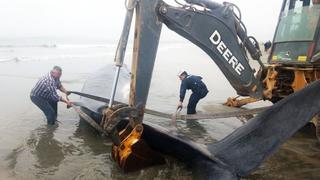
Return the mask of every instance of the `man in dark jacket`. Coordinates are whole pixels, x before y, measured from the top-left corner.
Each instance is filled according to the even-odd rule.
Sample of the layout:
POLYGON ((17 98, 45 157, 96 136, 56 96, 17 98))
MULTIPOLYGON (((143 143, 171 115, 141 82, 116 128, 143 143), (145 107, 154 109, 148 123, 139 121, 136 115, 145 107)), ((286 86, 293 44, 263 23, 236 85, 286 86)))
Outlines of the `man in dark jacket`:
POLYGON ((185 97, 186 91, 187 89, 191 89, 192 93, 189 99, 189 102, 187 108, 187 114, 196 114, 196 107, 199 100, 205 97, 209 91, 208 90, 206 86, 202 81, 202 77, 193 75, 188 75, 186 71, 182 71, 182 72, 178 74, 181 81, 180 92, 180 100, 178 104, 178 108, 183 108, 183 101, 185 97))

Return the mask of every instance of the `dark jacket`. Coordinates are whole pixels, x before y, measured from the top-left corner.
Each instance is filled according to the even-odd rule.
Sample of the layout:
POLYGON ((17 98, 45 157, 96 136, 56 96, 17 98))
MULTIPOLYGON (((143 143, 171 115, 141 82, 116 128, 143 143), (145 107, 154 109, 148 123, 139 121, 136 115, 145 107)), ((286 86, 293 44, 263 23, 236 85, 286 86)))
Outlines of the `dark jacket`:
POLYGON ((203 97, 209 92, 206 86, 202 81, 202 77, 193 75, 189 75, 184 79, 182 80, 180 88, 180 100, 182 103, 185 97, 186 91, 187 89, 191 89, 193 93, 194 93, 200 96, 201 97, 203 97))

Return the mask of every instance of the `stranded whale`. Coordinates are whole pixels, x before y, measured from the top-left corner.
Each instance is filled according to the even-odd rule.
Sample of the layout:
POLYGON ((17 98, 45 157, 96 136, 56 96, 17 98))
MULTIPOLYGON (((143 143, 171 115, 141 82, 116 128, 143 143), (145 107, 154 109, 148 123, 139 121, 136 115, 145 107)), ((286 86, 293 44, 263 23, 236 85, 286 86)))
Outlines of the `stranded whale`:
MULTIPOLYGON (((240 177, 248 175, 259 167, 259 166, 266 158, 272 154, 290 137, 314 117, 319 112, 320 106, 320 93, 318 92, 320 88, 320 81, 311 84, 299 92, 295 93, 280 101, 265 111, 252 118, 244 125, 239 128, 223 139, 215 143, 205 145, 196 143, 155 124, 147 122, 143 122, 144 130, 142 137, 152 149, 166 155, 174 157, 190 166, 198 177, 205 179, 239 179, 240 177)), ((107 98, 110 94, 114 70, 113 66, 107 66, 96 73, 87 80, 82 90, 83 93, 90 94, 107 98)), ((100 112, 105 103, 81 97, 82 110, 92 118, 99 124, 102 116, 100 112)), ((116 101, 127 102, 129 93, 130 73, 124 67, 121 71, 117 92, 116 101)))

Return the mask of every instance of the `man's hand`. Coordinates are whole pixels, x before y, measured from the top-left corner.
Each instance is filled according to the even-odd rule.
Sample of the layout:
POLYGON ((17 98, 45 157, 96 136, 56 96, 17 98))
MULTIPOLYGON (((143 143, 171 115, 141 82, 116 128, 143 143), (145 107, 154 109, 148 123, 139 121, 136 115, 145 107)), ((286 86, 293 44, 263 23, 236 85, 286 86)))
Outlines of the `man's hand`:
POLYGON ((180 109, 184 108, 183 107, 183 104, 180 100, 177 106, 177 110, 180 109))
POLYGON ((71 108, 73 105, 74 104, 70 101, 68 99, 66 103, 67 105, 67 109, 71 108))
MULTIPOLYGON (((69 97, 68 97, 71 93, 68 91, 66 89, 64 93, 66 94, 66 100, 69 101, 69 97)), ((69 106, 69 105, 68 104, 68 106, 69 106)))
POLYGON ((73 103, 70 101, 69 100, 69 99, 62 98, 61 101, 67 104, 67 108, 68 108, 72 107, 73 103))
POLYGON ((65 89, 63 85, 61 85, 59 89, 59 90, 67 95, 67 96, 71 94, 70 92, 65 89))
POLYGON ((70 108, 73 104, 71 101, 67 100, 66 102, 67 106, 70 106, 70 108))

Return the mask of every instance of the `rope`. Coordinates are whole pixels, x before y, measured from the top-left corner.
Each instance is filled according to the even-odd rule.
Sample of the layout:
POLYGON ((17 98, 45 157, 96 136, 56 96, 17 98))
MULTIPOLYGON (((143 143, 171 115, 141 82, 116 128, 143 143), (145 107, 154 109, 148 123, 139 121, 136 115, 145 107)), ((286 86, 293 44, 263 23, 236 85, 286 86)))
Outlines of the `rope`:
MULTIPOLYGON (((193 120, 210 119, 214 119, 225 118, 241 116, 248 115, 257 114, 269 108, 270 107, 260 107, 262 108, 248 109, 245 110, 243 109, 231 112, 224 112, 208 114, 204 114, 184 115, 179 115, 177 111, 175 114, 170 114, 153 110, 149 109, 145 109, 145 113, 151 115, 169 119, 173 119, 173 115, 176 119, 183 120, 193 120)), ((98 101, 108 103, 109 99, 88 94, 74 91, 70 91, 70 93, 76 94, 81 96, 84 97, 98 101)), ((115 104, 126 104, 121 102, 115 101, 115 104)))

